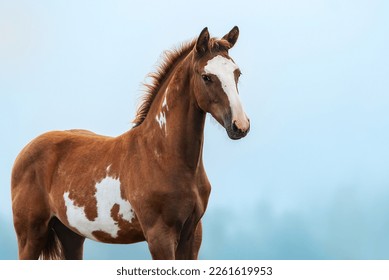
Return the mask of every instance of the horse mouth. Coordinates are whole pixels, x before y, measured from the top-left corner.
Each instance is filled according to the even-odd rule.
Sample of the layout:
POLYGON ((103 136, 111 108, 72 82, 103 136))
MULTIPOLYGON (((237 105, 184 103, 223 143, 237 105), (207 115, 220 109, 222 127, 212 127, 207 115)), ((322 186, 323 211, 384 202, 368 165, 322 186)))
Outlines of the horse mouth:
POLYGON ((238 129, 234 129, 233 124, 227 128, 226 127, 226 131, 230 139, 234 140, 238 140, 246 136, 248 133, 250 129, 243 131, 238 129))

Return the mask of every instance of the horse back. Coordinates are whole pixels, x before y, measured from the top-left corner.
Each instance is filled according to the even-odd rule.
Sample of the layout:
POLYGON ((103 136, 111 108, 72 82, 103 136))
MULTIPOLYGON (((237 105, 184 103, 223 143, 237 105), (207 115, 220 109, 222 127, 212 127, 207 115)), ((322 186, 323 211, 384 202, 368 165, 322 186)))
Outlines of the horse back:
POLYGON ((50 131, 39 136, 34 139, 24 147, 15 160, 12 172, 11 181, 11 187, 13 191, 19 184, 21 180, 25 180, 28 175, 41 187, 45 186, 50 176, 45 174, 51 174, 58 165, 58 161, 59 161, 68 155, 71 150, 83 149, 81 147, 88 147, 92 150, 94 146, 101 146, 113 139, 110 137, 99 135, 87 130, 68 130, 66 131, 50 131))

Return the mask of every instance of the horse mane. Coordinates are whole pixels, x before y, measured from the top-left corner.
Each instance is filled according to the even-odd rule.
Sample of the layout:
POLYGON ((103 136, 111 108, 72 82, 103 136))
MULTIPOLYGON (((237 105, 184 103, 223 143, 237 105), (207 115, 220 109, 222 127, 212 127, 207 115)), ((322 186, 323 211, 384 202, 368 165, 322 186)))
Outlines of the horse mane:
MULTIPOLYGON (((132 121, 134 125, 133 127, 136 127, 142 124, 147 115, 154 100, 158 93, 160 88, 170 73, 178 63, 190 53, 196 44, 197 38, 182 44, 177 48, 170 50, 165 51, 162 55, 162 60, 158 66, 156 67, 156 71, 148 74, 147 77, 152 80, 148 83, 144 83, 145 92, 138 107, 136 115, 134 120, 132 121)), ((211 52, 222 51, 226 51, 230 48, 230 44, 227 40, 223 39, 210 38, 209 43, 209 48, 211 52)))

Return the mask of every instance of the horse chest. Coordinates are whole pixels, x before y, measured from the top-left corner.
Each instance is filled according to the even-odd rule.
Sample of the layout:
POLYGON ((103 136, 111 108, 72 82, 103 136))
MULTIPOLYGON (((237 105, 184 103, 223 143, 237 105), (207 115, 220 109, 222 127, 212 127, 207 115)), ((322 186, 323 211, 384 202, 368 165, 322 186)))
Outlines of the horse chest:
POLYGON ((70 191, 64 193, 63 197, 66 208, 66 217, 69 225, 82 235, 88 238, 100 241, 108 241, 112 242, 119 237, 120 231, 131 229, 131 225, 134 221, 135 217, 134 211, 129 201, 122 198, 120 180, 107 176, 95 185, 96 190, 93 198, 89 199, 94 202, 91 204, 96 206, 94 210, 97 214, 94 219, 88 219, 88 209, 86 199, 85 197, 83 202, 81 198, 77 199, 70 191))

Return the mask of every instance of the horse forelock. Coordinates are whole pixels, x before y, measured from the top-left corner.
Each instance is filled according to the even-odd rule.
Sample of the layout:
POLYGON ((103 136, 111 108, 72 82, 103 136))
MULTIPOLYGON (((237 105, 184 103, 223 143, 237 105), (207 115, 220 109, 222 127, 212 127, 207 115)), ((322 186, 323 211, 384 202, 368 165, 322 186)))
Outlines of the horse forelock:
MULTIPOLYGON (((149 73, 147 76, 151 82, 143 84, 144 88, 144 94, 141 99, 140 105, 138 107, 135 118, 133 121, 134 127, 138 126, 142 124, 147 115, 154 100, 161 87, 166 80, 168 76, 173 70, 177 64, 191 52, 194 47, 196 43, 197 38, 185 43, 184 43, 179 47, 175 49, 165 51, 162 56, 162 60, 154 72, 149 73)), ((224 39, 210 38, 208 45, 209 50, 212 52, 228 51, 231 46, 229 42, 224 39)))
POLYGON ((228 52, 228 51, 231 47, 231 45, 227 40, 223 39, 212 38, 209 40, 208 47, 211 52, 224 52, 222 51, 228 52))

